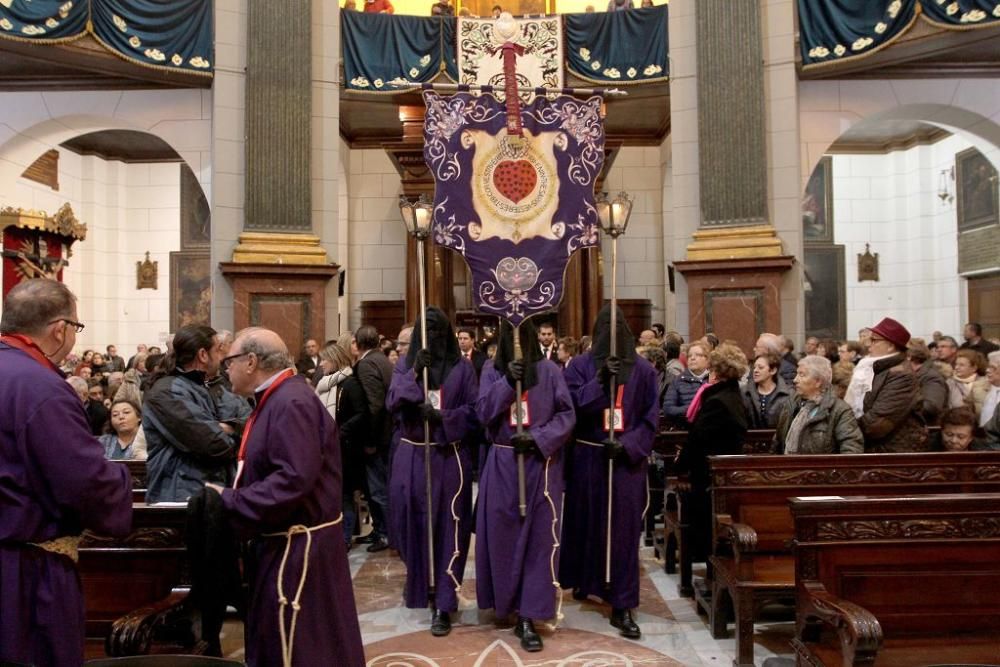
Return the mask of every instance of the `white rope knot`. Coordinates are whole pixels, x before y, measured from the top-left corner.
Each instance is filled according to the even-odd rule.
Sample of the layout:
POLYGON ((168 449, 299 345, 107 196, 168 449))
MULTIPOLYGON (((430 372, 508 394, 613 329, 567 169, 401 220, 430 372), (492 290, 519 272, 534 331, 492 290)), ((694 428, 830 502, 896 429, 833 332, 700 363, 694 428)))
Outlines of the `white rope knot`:
POLYGON ((306 582, 313 532, 339 524, 343 518, 343 512, 335 520, 311 527, 300 524, 293 525, 283 532, 262 534, 262 537, 285 537, 286 541, 284 552, 279 567, 278 576, 276 585, 279 602, 278 616, 282 655, 282 663, 284 667, 291 667, 294 645, 294 638, 298 614, 301 609, 300 599, 306 582), (294 597, 291 602, 292 612, 289 627, 286 632, 284 613, 289 601, 283 589, 284 570, 290 555, 294 536, 305 534, 306 542, 302 569, 294 597))

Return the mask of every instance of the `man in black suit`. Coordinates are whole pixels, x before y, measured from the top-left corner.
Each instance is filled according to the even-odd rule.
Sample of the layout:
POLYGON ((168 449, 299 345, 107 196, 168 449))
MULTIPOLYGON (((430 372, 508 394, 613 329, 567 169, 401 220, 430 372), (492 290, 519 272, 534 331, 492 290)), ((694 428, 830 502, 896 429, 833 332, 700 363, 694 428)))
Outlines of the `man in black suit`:
POLYGON ((318 351, 319 353, 319 346, 316 340, 312 339, 308 339, 305 343, 302 353, 296 362, 296 369, 298 373, 311 380, 314 372, 318 366, 319 362, 318 351))
POLYGON ((353 372, 361 384, 367 400, 369 411, 371 438, 364 448, 370 505, 373 523, 373 537, 368 552, 378 552, 388 547, 387 524, 389 516, 388 497, 388 459, 392 430, 392 418, 386 407, 386 398, 392 378, 393 368, 387 356, 379 351, 379 336, 374 326, 365 325, 356 330, 352 346, 356 360, 353 372))
POLYGON ((558 363, 557 348, 554 326, 550 323, 541 323, 538 328, 538 339, 543 358, 553 361, 558 363))
POLYGON ((461 355, 472 363, 475 369, 477 377, 479 376, 486 359, 486 355, 475 347, 475 331, 470 328, 464 327, 459 329, 457 335, 458 343, 461 355))

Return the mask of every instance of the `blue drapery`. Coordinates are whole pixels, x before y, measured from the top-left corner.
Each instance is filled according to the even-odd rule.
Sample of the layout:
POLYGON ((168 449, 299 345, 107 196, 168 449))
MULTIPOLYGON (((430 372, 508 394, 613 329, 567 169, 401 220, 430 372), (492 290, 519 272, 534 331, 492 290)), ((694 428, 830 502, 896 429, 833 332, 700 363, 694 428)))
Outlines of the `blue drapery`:
POLYGON ((622 84, 668 80, 668 5, 627 11, 572 14, 564 15, 566 47, 566 67, 574 75, 590 82, 622 84))
POLYGON ((949 29, 968 29, 995 24, 1000 20, 1000 6, 993 0, 798 0, 801 57, 804 70, 829 63, 864 57, 879 50, 907 31, 919 17, 937 26, 949 29))
POLYGON ((455 53, 455 17, 422 17, 354 12, 341 12, 341 29, 346 89, 380 93, 390 93, 405 87, 389 83, 398 78, 414 83, 431 82, 442 70, 453 81, 457 80, 457 69, 455 53))
POLYGON ((76 40, 89 33, 100 43, 121 57, 141 65, 167 70, 181 70, 210 77, 213 69, 213 3, 205 0, 12 0, 9 7, 0 4, 0 38, 13 39, 41 43, 58 43, 76 40))

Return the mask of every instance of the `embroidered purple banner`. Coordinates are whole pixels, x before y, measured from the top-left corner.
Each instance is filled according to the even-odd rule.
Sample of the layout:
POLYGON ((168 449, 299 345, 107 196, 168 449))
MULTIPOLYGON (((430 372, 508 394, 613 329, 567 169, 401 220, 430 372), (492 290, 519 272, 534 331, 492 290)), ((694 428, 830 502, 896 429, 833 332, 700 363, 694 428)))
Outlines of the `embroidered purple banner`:
POLYGON ((433 226, 434 242, 462 253, 471 271, 474 297, 478 310, 504 318, 515 326, 535 314, 555 310, 563 297, 564 270, 574 250, 599 244, 599 223, 594 201, 594 184, 603 164, 605 138, 600 96, 582 100, 567 96, 550 99, 538 96, 521 110, 524 138, 507 136, 505 104, 489 93, 477 96, 466 92, 444 97, 433 91, 425 91, 424 157, 436 180, 433 226))

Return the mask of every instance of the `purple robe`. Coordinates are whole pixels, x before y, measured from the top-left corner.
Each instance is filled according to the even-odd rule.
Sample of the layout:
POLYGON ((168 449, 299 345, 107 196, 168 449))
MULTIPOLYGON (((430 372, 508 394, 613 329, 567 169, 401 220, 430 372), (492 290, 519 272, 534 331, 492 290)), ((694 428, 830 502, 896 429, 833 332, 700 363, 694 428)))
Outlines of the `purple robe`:
POLYGON ((584 593, 602 598, 617 609, 632 609, 639 605, 639 537, 643 529, 643 514, 647 507, 647 469, 658 420, 658 384, 655 369, 645 359, 638 357, 623 392, 622 409, 626 429, 615 437, 625 448, 629 462, 616 461, 614 466, 612 515, 611 581, 610 590, 604 587, 606 556, 608 461, 603 448, 586 443, 600 443, 609 436, 604 427, 604 412, 610 408, 608 389, 599 382, 593 356, 588 352, 575 359, 567 368, 564 375, 576 409, 577 419, 572 452, 567 461, 566 475, 567 479, 559 581, 563 587, 580 589, 584 593))
MULTIPOLYGON (((286 546, 286 537, 264 537, 268 533, 284 532, 293 525, 315 526, 335 520, 342 515, 342 488, 341 459, 336 425, 303 376, 294 376, 275 388, 257 415, 247 442, 243 470, 236 489, 224 489, 222 496, 225 508, 242 536, 251 538, 246 569, 251 588, 245 633, 246 665, 282 665, 278 617, 278 573, 286 546)), ((312 532, 307 578, 303 589, 294 640, 293 666, 342 665, 351 667, 364 665, 364 656, 341 523, 312 532)), ((290 601, 284 619, 286 630, 290 627, 291 608, 306 555, 307 541, 305 533, 292 537, 292 547, 284 568, 283 591, 290 601)))
POLYGON ((76 565, 68 558, 25 544, 80 534, 84 529, 122 538, 130 531, 132 514, 131 482, 127 467, 104 459, 104 449, 92 434, 79 397, 55 370, 41 365, 26 353, 0 342, 0 515, 0 660, 63 667, 83 664, 84 651, 84 602, 76 565))
POLYGON ((555 617, 558 592, 554 568, 558 563, 559 516, 563 484, 561 449, 570 437, 574 424, 573 405, 560 369, 551 361, 537 361, 538 383, 528 391, 529 431, 546 459, 533 455, 525 456, 527 511, 525 519, 519 517, 517 457, 509 442, 517 428, 510 426, 510 410, 516 394, 504 376, 489 362, 483 368, 476 410, 491 443, 480 479, 476 531, 476 583, 478 606, 484 609, 493 608, 500 619, 515 611, 527 618, 542 620, 555 617))
MULTIPOLYGON (((441 389, 443 421, 431 430, 431 442, 450 444, 430 446, 435 567, 435 608, 452 613, 458 609, 457 593, 462 583, 472 528, 472 477, 471 454, 461 441, 478 426, 474 408, 479 387, 472 364, 460 361, 448 374, 441 389)), ((424 459, 425 446, 410 444, 424 442, 424 424, 417 407, 425 401, 422 382, 418 383, 414 371, 399 363, 395 369, 386 404, 400 424, 400 441, 393 460, 390 488, 391 520, 399 550, 407 566, 405 600, 407 608, 424 608, 428 606, 427 512, 424 459)))

